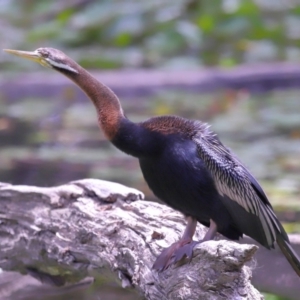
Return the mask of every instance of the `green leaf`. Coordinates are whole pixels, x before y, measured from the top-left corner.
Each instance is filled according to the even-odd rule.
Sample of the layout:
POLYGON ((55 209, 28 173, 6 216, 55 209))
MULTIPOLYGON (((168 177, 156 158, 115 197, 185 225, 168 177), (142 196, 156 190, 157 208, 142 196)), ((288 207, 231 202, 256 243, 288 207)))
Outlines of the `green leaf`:
POLYGON ((219 65, 222 67, 230 68, 231 67, 235 66, 237 63, 233 57, 225 57, 227 58, 223 58, 219 61, 219 65))
POLYGON ((258 6, 253 2, 255 1, 249 0, 242 0, 244 1, 240 1, 240 5, 236 13, 241 16, 242 15, 246 16, 255 15, 259 15, 260 11, 258 6))
POLYGON ((57 18, 57 20, 63 24, 67 23, 72 16, 73 16, 74 12, 75 11, 71 8, 64 10, 58 14, 56 18, 57 18))
POLYGON ((114 44, 119 47, 124 47, 128 46, 131 42, 132 41, 132 37, 129 33, 125 32, 121 33, 115 37, 114 44))
POLYGON ((208 14, 200 16, 196 22, 197 25, 202 29, 204 33, 208 33, 210 32, 214 29, 215 25, 215 20, 212 15, 209 15, 208 14))

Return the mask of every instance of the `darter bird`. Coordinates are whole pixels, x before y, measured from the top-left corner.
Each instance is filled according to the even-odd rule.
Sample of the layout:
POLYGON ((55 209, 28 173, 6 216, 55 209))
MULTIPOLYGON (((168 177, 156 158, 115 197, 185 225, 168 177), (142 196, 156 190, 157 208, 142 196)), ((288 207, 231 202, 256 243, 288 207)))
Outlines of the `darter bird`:
POLYGON ((213 239, 217 232, 232 240, 237 240, 245 234, 252 238, 268 249, 274 248, 275 241, 299 277, 300 275, 300 261, 290 244, 287 234, 276 216, 268 199, 260 185, 247 169, 231 151, 221 143, 216 134, 210 130, 208 125, 199 121, 186 119, 178 116, 164 116, 154 117, 139 123, 135 123, 126 118, 118 98, 107 86, 97 80, 89 73, 61 51, 51 48, 40 48, 32 52, 12 50, 4 50, 9 53, 32 60, 61 73, 70 79, 83 90, 93 103, 97 111, 99 124, 105 135, 113 145, 125 153, 138 158, 143 175, 150 188, 157 197, 171 207, 183 213, 187 218, 187 226, 181 238, 169 247, 163 250, 156 260, 153 266, 157 271, 162 271, 185 257, 191 258, 194 246, 199 242, 193 241, 193 236, 198 222, 210 228, 201 242, 213 239))

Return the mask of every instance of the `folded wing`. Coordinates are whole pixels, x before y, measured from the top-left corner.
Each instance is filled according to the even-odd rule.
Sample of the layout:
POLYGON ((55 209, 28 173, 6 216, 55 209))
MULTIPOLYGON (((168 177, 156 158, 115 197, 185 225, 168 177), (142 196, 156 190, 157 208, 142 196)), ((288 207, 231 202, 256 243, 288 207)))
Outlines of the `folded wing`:
POLYGON ((230 213, 237 227, 245 233, 249 235, 268 248, 274 247, 274 243, 278 234, 281 234, 284 240, 288 241, 288 237, 282 226, 276 216, 271 205, 261 187, 257 181, 229 149, 224 146, 213 132, 209 130, 208 126, 202 124, 200 130, 192 137, 197 146, 198 155, 212 175, 217 189, 221 196, 222 201, 230 213))

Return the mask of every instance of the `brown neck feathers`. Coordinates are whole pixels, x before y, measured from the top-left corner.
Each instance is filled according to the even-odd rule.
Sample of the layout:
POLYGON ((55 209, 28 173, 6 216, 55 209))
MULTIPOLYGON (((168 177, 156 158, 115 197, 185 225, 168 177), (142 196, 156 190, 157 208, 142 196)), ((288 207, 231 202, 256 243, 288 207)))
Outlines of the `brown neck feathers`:
POLYGON ((74 62, 73 63, 73 68, 77 70, 79 74, 73 73, 65 74, 83 90, 95 105, 97 111, 99 124, 104 133, 109 140, 112 140, 116 134, 119 128, 120 121, 124 116, 123 111, 118 98, 111 89, 94 78, 91 74, 74 62))

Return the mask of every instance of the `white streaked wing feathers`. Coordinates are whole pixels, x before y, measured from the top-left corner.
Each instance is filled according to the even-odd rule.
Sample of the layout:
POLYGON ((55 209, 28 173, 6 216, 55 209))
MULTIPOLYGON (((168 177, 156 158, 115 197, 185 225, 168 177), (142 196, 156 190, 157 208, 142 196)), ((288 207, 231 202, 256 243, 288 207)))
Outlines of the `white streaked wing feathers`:
MULTIPOLYGON (((258 216, 264 229, 269 246, 276 240, 276 234, 274 226, 280 231, 276 221, 276 217, 272 209, 268 204, 263 202, 259 195, 253 187, 253 177, 234 155, 230 151, 230 150, 221 144, 216 135, 209 131, 207 126, 203 131, 203 127, 193 138, 194 142, 197 144, 198 154, 211 174, 215 182, 216 188, 221 195, 225 195, 243 207, 247 211, 258 216)), ((257 185, 259 184, 255 181, 257 185)))

